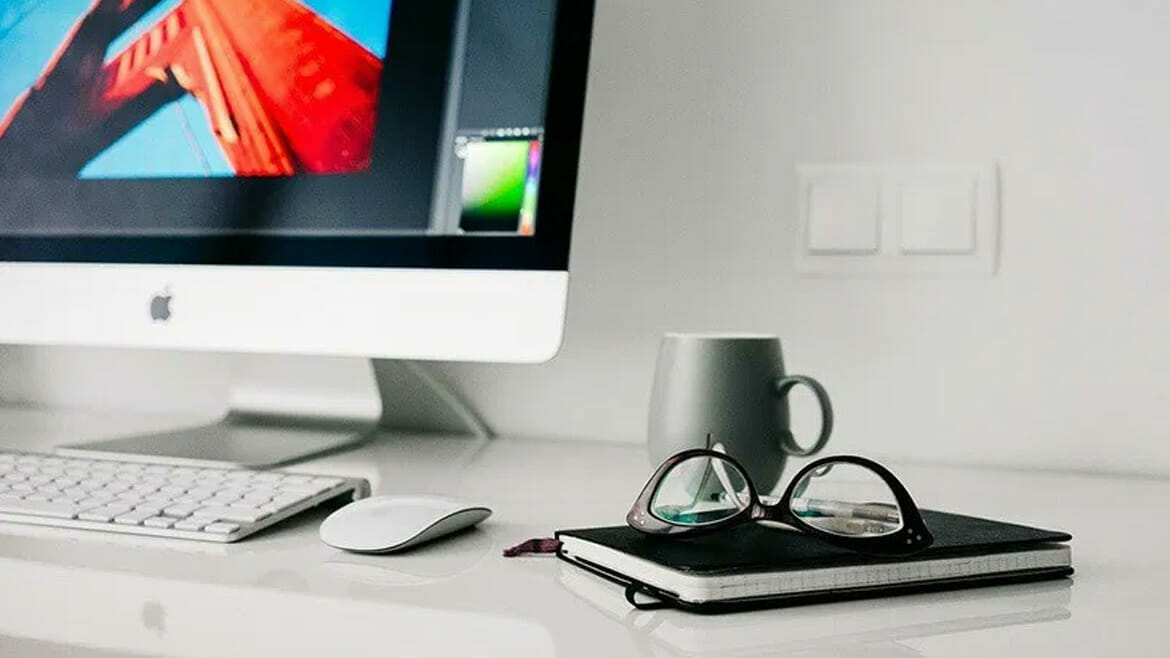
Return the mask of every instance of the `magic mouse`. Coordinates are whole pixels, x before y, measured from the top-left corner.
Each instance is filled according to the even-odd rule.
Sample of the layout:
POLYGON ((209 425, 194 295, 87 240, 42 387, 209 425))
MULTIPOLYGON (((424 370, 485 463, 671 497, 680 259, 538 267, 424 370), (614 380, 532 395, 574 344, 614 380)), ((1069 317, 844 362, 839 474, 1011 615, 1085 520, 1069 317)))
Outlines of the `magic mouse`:
POLYGON ((442 496, 378 496, 352 503, 338 510, 325 519, 320 528, 320 537, 323 542, 335 548, 356 553, 390 553, 405 550, 472 526, 488 518, 492 513, 489 508, 442 496))

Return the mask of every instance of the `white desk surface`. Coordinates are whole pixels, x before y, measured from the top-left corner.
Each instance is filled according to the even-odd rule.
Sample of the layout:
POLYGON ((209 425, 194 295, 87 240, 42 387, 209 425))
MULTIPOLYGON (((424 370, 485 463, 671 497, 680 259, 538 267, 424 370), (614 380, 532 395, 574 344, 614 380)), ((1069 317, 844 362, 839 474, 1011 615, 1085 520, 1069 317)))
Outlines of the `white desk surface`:
MULTIPOLYGON (((309 463, 298 470, 368 477, 377 492, 446 492, 489 504, 496 514, 479 529, 400 557, 349 556, 320 544, 315 533, 322 514, 313 514, 238 544, 223 546, 0 525, 0 655, 11 656, 456 656, 538 658, 549 656, 786 656, 847 658, 1032 656, 1165 656, 1170 654, 1170 569, 1166 557, 1170 481, 1113 478, 1084 475, 890 464, 924 506, 1071 531, 1076 576, 1072 580, 710 617, 672 611, 632 612, 616 588, 550 558, 503 559, 501 548, 560 528, 621 523, 628 506, 652 470, 642 449, 630 446, 503 439, 486 443, 454 438, 385 437, 361 450, 309 463)), ((41 452, 56 444, 172 427, 176 419, 0 409, 0 447, 41 452)))

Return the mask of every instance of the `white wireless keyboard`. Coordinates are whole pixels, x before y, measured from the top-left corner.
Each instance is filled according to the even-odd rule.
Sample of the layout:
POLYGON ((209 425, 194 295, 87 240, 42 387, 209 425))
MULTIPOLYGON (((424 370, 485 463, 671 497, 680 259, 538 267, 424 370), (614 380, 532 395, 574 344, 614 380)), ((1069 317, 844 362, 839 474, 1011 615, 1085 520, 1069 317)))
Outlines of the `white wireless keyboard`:
POLYGON ((329 500, 347 494, 358 500, 370 494, 366 480, 265 471, 186 467, 0 452, 0 522, 26 524, 226 543, 233 542, 329 500))

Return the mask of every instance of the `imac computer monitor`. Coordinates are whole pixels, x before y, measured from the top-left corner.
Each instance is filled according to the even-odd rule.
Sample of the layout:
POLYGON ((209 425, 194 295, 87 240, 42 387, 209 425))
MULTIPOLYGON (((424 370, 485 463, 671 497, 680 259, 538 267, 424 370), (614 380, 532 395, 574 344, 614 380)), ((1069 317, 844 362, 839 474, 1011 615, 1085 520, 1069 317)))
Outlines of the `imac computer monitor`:
MULTIPOLYGON (((18 0, 0 3, 0 343, 85 345, 320 357, 320 364, 351 357, 435 360, 538 362, 553 358, 561 343, 567 294, 569 246, 593 13, 593 0, 18 0)), ((314 453, 339 445, 311 437, 376 411, 327 391, 285 397, 252 387, 235 398, 229 418, 248 436, 295 416, 304 422, 285 433, 310 437, 291 452, 314 453)), ((176 459, 257 463, 288 461, 291 451, 241 447, 222 423, 211 433, 165 436, 176 459)), ((142 453, 142 443, 109 449, 142 453)), ((309 367, 305 379, 333 377, 309 367)))

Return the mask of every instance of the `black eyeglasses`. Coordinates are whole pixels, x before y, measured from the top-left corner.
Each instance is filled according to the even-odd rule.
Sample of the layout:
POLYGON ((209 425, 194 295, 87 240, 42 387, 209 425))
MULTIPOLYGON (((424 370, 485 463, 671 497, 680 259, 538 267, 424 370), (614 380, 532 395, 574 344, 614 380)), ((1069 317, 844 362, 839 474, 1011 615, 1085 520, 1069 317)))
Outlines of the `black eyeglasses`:
POLYGON ((626 516, 630 527, 650 535, 681 538, 714 532, 747 522, 766 521, 784 524, 808 533, 840 547, 878 555, 909 555, 929 547, 934 541, 909 493, 892 473, 876 462, 857 456, 828 457, 813 462, 799 471, 776 504, 764 504, 740 463, 718 450, 699 449, 682 452, 666 460, 655 472, 626 516))

